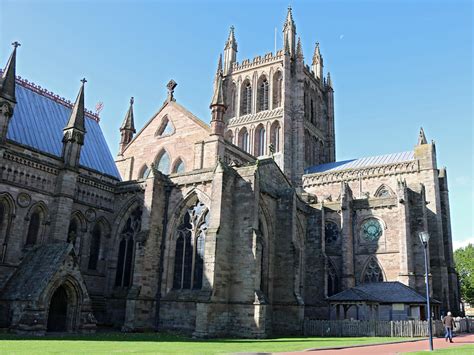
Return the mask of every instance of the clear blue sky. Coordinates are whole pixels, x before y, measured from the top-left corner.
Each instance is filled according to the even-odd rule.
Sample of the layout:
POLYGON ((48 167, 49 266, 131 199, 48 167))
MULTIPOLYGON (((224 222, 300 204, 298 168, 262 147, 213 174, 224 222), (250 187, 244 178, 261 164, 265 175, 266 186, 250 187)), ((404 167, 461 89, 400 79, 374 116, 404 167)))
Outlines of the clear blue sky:
MULTIPOLYGON (((423 125, 428 139, 436 140, 439 165, 448 167, 453 235, 456 242, 474 240, 473 225, 473 116, 472 105, 473 73, 473 11, 471 1, 355 1, 291 1, 298 34, 301 36, 306 62, 310 62, 315 42, 320 41, 326 70, 331 72, 335 89, 337 160, 410 150, 416 142, 419 127, 423 125)), ((92 109, 98 101, 103 101, 105 106, 101 114, 101 124, 113 153, 117 151, 119 136, 118 130, 128 106, 129 97, 134 95, 136 124, 139 129, 158 109, 166 97, 165 85, 171 77, 178 83, 176 99, 207 123, 210 117, 208 106, 212 95, 212 82, 218 56, 223 49, 230 25, 235 25, 239 48, 238 61, 274 50, 274 28, 278 28, 278 48, 288 1, 48 1, 0 0, 0 64, 4 65, 11 50, 10 42, 17 40, 22 43, 18 55, 18 74, 62 96, 75 99, 82 76, 87 77, 86 105, 92 109)))

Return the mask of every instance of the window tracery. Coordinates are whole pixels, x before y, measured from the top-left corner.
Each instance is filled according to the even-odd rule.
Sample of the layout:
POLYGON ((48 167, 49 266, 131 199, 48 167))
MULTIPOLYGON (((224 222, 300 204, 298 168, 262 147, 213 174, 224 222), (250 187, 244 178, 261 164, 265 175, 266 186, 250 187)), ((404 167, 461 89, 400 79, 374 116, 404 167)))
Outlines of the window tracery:
POLYGON ((364 221, 361 226, 361 230, 360 232, 363 240, 367 242, 376 242, 381 236, 383 232, 383 229, 381 224, 379 220, 375 218, 369 218, 364 221))
POLYGON ((374 257, 371 257, 368 262, 366 266, 364 275, 362 279, 363 282, 366 283, 383 282, 383 273, 377 261, 374 257))
POLYGON ((182 219, 182 223, 178 227, 176 231, 176 244, 174 264, 173 289, 201 289, 202 285, 205 247, 205 239, 209 221, 209 214, 206 205, 199 201, 187 210, 182 219))
POLYGON ((120 238, 115 282, 115 286, 120 287, 129 287, 131 284, 133 272, 133 257, 135 249, 135 239, 141 228, 141 218, 142 212, 140 208, 136 208, 129 216, 120 234, 119 239, 120 238))

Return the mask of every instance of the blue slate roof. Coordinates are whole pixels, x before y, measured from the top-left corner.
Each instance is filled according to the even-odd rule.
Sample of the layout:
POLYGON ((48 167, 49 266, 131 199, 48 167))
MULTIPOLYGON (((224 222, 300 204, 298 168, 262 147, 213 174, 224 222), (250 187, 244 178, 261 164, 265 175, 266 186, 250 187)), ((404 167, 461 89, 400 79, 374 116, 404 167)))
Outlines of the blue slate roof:
POLYGON ((389 164, 414 160, 414 151, 409 151, 407 152, 395 153, 389 154, 370 157, 365 157, 357 159, 328 163, 310 167, 304 170, 307 175, 308 174, 337 171, 349 169, 354 169, 375 166, 389 164))
MULTIPOLYGON (((53 94, 17 78, 16 93, 17 104, 8 129, 7 138, 11 140, 49 154, 60 157, 62 152, 62 145, 63 129, 67 123, 71 112, 71 105, 53 94)), ((83 167, 89 168, 116 178, 120 180, 120 176, 97 119, 94 119, 91 113, 86 113, 85 127, 86 129, 85 142, 81 152, 80 163, 83 167)))
MULTIPOLYGON (((329 301, 334 302, 358 302, 362 301, 384 303, 410 303, 421 304, 426 302, 426 297, 420 294, 410 287, 403 284, 397 281, 393 282, 365 283, 343 291, 328 298, 329 301)), ((436 303, 440 303, 439 301, 432 299, 432 302, 436 303)))

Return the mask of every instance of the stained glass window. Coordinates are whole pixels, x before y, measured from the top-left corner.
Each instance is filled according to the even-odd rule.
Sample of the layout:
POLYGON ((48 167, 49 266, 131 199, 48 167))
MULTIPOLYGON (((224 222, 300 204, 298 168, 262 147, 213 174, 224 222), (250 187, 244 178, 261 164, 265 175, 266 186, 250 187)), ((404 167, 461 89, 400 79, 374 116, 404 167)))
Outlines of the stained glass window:
POLYGON ((382 227, 379 221, 375 218, 371 218, 369 219, 368 219, 362 224, 361 229, 362 238, 367 241, 370 242, 374 242, 378 240, 382 234, 382 227))
POLYGON ((325 223, 325 241, 327 245, 335 244, 339 237, 339 228, 336 223, 329 221, 325 223))

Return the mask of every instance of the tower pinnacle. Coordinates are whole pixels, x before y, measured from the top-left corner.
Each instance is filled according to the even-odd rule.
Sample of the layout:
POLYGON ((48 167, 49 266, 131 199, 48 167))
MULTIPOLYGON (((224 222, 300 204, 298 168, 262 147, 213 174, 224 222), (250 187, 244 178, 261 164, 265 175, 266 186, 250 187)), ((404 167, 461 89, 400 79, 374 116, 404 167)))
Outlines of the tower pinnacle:
POLYGON ((293 19, 291 6, 289 6, 285 22, 283 28, 283 45, 285 53, 289 53, 291 57, 294 57, 296 52, 296 27, 293 19))
POLYGON ((224 75, 226 75, 231 71, 233 63, 237 62, 236 61, 237 49, 237 42, 235 38, 234 27, 235 26, 231 26, 230 29, 228 38, 225 45, 224 54, 224 75))
POLYGON ((421 126, 419 133, 417 146, 418 145, 420 145, 427 144, 427 140, 423 129, 421 126))

